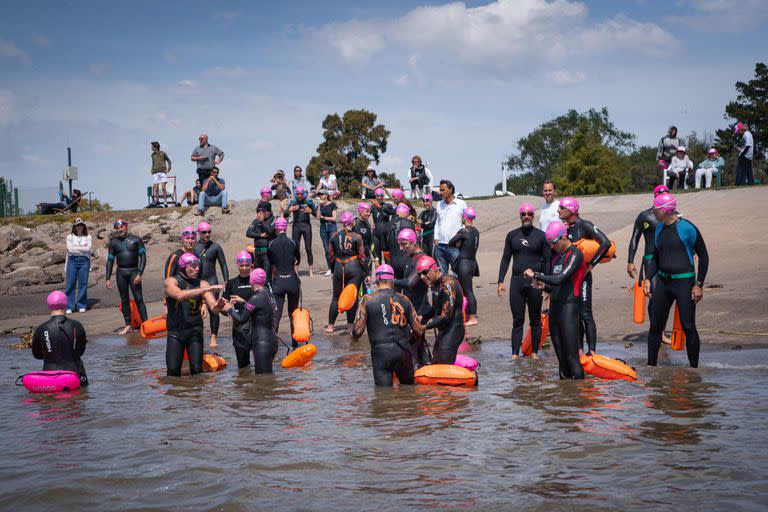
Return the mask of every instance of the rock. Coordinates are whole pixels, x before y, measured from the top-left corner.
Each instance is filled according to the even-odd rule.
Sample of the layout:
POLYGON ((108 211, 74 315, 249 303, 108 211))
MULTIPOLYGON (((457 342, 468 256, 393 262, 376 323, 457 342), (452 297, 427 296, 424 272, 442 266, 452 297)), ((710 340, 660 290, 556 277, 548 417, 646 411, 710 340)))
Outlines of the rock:
POLYGON ((31 256, 38 256, 45 253, 44 249, 40 247, 34 247, 28 251, 28 255, 31 256))
POLYGON ((182 216, 180 212, 176 210, 173 210, 168 217, 169 220, 178 220, 182 216))
POLYGON ((157 228, 155 226, 144 224, 138 224, 131 229, 130 234, 134 235, 142 239, 142 241, 147 242, 158 232, 157 228))
POLYGON ((55 284, 64 282, 64 277, 61 272, 54 272, 46 270, 44 272, 43 284, 55 284))
POLYGON ((95 228, 92 234, 92 238, 95 238, 100 240, 104 240, 108 239, 108 233, 106 228, 95 228))
POLYGON ((158 215, 152 215, 147 218, 147 221, 152 222, 160 220, 160 216, 158 215))
POLYGON ((22 261, 21 257, 14 255, 7 255, 0 258, 0 272, 10 272, 12 264, 18 263, 22 261))
POLYGON ((45 273, 40 267, 27 266, 23 266, 3 276, 3 282, 8 284, 10 286, 16 286, 18 287, 44 283, 45 273))
POLYGON ((170 225, 167 223, 162 222, 159 224, 160 232, 163 234, 168 234, 168 233, 170 229, 170 225))

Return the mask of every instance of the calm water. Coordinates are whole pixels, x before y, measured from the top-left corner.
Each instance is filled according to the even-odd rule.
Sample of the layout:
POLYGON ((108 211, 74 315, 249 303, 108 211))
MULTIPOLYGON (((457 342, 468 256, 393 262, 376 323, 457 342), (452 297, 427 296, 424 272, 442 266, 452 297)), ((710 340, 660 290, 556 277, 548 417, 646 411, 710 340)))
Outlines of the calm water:
MULTIPOLYGON (((670 368, 643 368, 645 346, 603 345, 603 354, 622 356, 639 369, 642 382, 604 381, 561 382, 556 379, 553 355, 541 362, 508 360, 508 343, 485 342, 470 353, 481 362, 479 388, 471 390, 414 386, 391 389, 374 389, 366 345, 338 337, 315 340, 320 350, 311 366, 259 377, 232 367, 197 378, 168 379, 164 375, 164 340, 149 342, 103 338, 90 342, 85 360, 92 384, 88 390, 60 397, 33 395, 11 383, 17 375, 41 368, 28 351, 8 351, 3 340, 5 387, 0 396, 0 433, 4 442, 0 473, 0 509, 5 510, 266 510, 376 510, 380 509, 497 510, 764 510, 768 504, 768 351, 761 349, 732 350, 704 348, 701 370, 685 369, 682 354, 673 354, 670 368)), ((222 340, 220 353, 234 364, 230 340, 222 340)))

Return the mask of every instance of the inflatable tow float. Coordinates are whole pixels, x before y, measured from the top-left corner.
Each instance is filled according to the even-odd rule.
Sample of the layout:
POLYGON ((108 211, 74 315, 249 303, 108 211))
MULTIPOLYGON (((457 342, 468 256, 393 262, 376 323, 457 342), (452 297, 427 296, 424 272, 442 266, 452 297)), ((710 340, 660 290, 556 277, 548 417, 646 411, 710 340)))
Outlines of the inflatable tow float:
POLYGON ((16 385, 23 385, 30 393, 51 393, 71 391, 79 388, 81 384, 80 377, 76 372, 63 370, 45 370, 43 371, 31 372, 17 378, 16 385))
POLYGON ((310 342, 295 349, 286 356, 281 362, 281 366, 284 368, 291 368, 304 366, 310 362, 317 353, 317 347, 310 342))
POLYGON ((623 361, 594 353, 580 355, 579 360, 585 372, 591 375, 602 379, 611 380, 617 380, 621 379, 633 382, 637 381, 635 370, 623 361))
POLYGON ((420 367, 414 374, 416 384, 427 385, 438 385, 458 387, 472 387, 477 386, 478 379, 476 372, 463 367, 449 364, 434 364, 420 367))
POLYGON ((141 324, 140 329, 141 336, 146 339, 154 339, 166 337, 167 333, 167 329, 166 318, 162 316, 158 316, 147 320, 141 324))
MULTIPOLYGON (((532 355, 532 327, 529 325, 522 342, 521 351, 524 356, 529 357, 532 355)), ((539 345, 539 349, 543 346, 549 334, 549 314, 541 314, 541 335, 539 345)))
POLYGON ((221 356, 217 353, 211 354, 207 353, 203 355, 203 372, 215 372, 221 370, 227 366, 226 360, 221 356))

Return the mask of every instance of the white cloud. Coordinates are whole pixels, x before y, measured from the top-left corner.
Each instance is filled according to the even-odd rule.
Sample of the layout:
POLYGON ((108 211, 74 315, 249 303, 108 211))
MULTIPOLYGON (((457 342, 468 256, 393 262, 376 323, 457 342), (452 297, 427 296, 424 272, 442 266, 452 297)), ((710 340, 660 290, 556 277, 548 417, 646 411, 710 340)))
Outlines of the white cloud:
POLYGON ((240 67, 215 67, 203 71, 202 75, 207 78, 213 78, 217 79, 224 78, 228 79, 239 78, 245 76, 247 72, 244 68, 240 67))
POLYGON ((111 67, 111 63, 107 61, 103 61, 101 62, 97 62, 90 64, 88 69, 90 73, 94 75, 99 76, 103 75, 105 71, 111 67))
POLYGON ((25 52, 17 47, 13 42, 0 38, 0 57, 4 57, 8 58, 17 59, 25 63, 29 63, 30 61, 29 55, 25 52))
POLYGON ((731 32, 736 33, 757 27, 764 18, 767 11, 765 0, 678 0, 679 11, 684 12, 684 15, 669 16, 665 19, 671 23, 682 24, 690 29, 702 32, 731 32))
POLYGON ((582 72, 574 72, 566 70, 556 70, 545 74, 546 80, 556 85, 565 86, 574 85, 585 81, 587 78, 586 74, 582 72))
POLYGON ((178 82, 177 81, 177 86, 184 89, 195 89, 198 87, 198 83, 196 81, 189 79, 185 79, 178 82))

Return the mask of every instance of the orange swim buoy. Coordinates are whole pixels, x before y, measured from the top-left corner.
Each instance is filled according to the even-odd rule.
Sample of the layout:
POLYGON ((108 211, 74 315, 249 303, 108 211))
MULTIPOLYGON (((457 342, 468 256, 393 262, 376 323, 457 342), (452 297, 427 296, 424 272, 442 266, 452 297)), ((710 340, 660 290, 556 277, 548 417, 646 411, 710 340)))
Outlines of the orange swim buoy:
POLYGON ((357 298, 357 293, 358 291, 356 285, 350 282, 343 290, 339 297, 338 302, 338 312, 340 313, 345 312, 352 308, 356 302, 357 298))
POLYGON ((300 307, 292 312, 293 328, 292 338, 296 341, 302 343, 308 342, 310 340, 311 330, 311 317, 308 309, 300 307))
POLYGON ((585 372, 596 377, 609 380, 614 380, 621 379, 633 382, 637 380, 635 370, 631 367, 622 361, 605 356, 594 353, 580 355, 579 361, 585 372))
POLYGON ((686 338, 681 323, 679 313, 679 308, 676 302, 675 306, 673 326, 671 344, 671 350, 684 350, 685 346, 686 338))
POLYGON ((223 357, 216 353, 212 354, 207 353, 203 355, 203 370, 206 372, 215 372, 220 370, 227 366, 226 361, 223 357))
POLYGON ((645 322, 646 302, 646 298, 643 287, 644 283, 644 280, 637 280, 629 291, 633 296, 634 301, 633 304, 633 323, 642 324, 645 322))
POLYGON ((141 324, 140 328, 141 336, 146 339, 155 339, 165 337, 167 334, 167 329, 166 318, 162 316, 158 316, 147 320, 147 321, 141 324))
POLYGON ((416 384, 429 385, 439 385, 461 387, 472 387, 477 385, 477 373, 462 367, 448 364, 433 364, 419 368, 414 375, 416 384))
MULTIPOLYGON (((130 322, 131 328, 135 329, 139 329, 142 324, 140 315, 135 301, 131 298, 130 303, 130 322)), ((118 307, 122 313, 122 302, 118 307)))
POLYGON ((317 347, 311 343, 307 343, 307 344, 297 348, 287 355, 281 362, 281 366, 284 368, 290 368, 303 366, 309 363, 317 353, 317 347))
MULTIPOLYGON (((574 243, 580 250, 583 254, 587 263, 591 261, 599 250, 600 244, 594 240, 584 238, 574 243)), ((616 244, 611 240, 610 246, 603 257, 598 263, 604 263, 612 261, 616 256, 616 244)))
MULTIPOLYGON (((521 351, 524 356, 532 356, 532 327, 529 325, 522 342, 521 351)), ((541 324, 542 328, 539 346, 540 347, 544 344, 549 333, 549 318, 548 314, 541 314, 541 324)))

